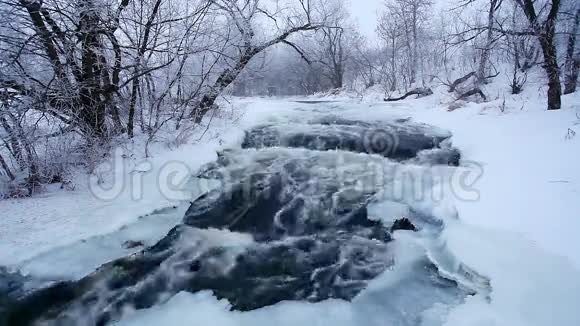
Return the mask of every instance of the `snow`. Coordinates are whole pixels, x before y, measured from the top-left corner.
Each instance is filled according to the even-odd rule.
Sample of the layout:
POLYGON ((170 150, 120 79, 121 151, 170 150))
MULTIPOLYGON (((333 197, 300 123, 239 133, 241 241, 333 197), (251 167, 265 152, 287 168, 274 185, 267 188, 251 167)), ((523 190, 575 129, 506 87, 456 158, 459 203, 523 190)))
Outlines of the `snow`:
POLYGON ((537 245, 555 254, 566 256, 580 269, 580 244, 576 239, 576 230, 580 229, 580 170, 580 138, 567 139, 568 129, 579 131, 577 113, 580 109, 580 97, 576 94, 564 98, 564 109, 548 113, 541 102, 530 102, 520 111, 521 104, 515 104, 509 112, 501 113, 497 108, 503 101, 496 101, 479 105, 474 104, 443 115, 440 109, 423 110, 415 108, 410 112, 417 120, 434 124, 452 131, 454 145, 461 149, 464 161, 473 162, 482 168, 483 174, 477 186, 481 198, 476 201, 458 201, 454 202, 462 221, 482 227, 500 229, 519 233, 537 245))
POLYGON ((395 256, 399 258, 395 266, 374 280, 352 303, 336 300, 330 300, 314 304, 302 302, 285 302, 272 306, 248 312, 240 312, 230 311, 227 301, 219 301, 209 292, 191 294, 183 292, 175 296, 165 304, 139 312, 117 323, 118 326, 148 325, 166 324, 174 326, 200 324, 210 322, 215 325, 268 325, 272 324, 293 326, 301 323, 311 325, 379 325, 407 325, 406 320, 416 319, 419 325, 429 326, 440 325, 449 306, 457 304, 456 298, 445 289, 429 286, 427 279, 431 275, 421 268, 425 257, 425 250, 419 238, 411 232, 401 232, 393 249, 395 256), (434 302, 446 302, 424 312, 434 302))
POLYGON ((578 305, 580 298, 580 282, 578 269, 571 264, 568 259, 548 252, 524 237, 512 232, 493 230, 456 222, 447 225, 445 236, 450 250, 463 262, 489 278, 492 289, 489 301, 479 295, 468 299, 466 303, 451 311, 446 326, 475 325, 537 326, 552 325, 580 325, 580 315, 578 305))
MULTIPOLYGON (((468 198, 460 196, 451 189, 444 190, 446 200, 442 202, 384 202, 370 208, 379 211, 387 207, 405 215, 409 205, 419 206, 445 221, 445 230, 436 247, 452 257, 448 260, 438 259, 440 252, 425 252, 426 245, 402 233, 402 250, 410 253, 408 264, 413 264, 425 254, 436 260, 442 270, 455 274, 465 269, 475 271, 484 279, 489 280, 490 291, 469 297, 456 307, 439 303, 424 312, 418 325, 476 326, 519 326, 580 325, 580 250, 580 238, 576 235, 580 227, 580 136, 570 136, 569 130, 580 132, 577 114, 580 109, 580 93, 564 96, 562 111, 545 112, 544 91, 530 86, 523 95, 495 99, 484 104, 468 103, 452 112, 446 112, 449 102, 445 90, 437 89, 434 96, 391 103, 377 101, 380 95, 370 96, 365 100, 346 96, 332 98, 336 103, 299 104, 292 99, 234 99, 231 105, 245 114, 239 120, 217 119, 209 134, 199 129, 193 138, 202 140, 171 150, 157 145, 152 159, 116 157, 122 161, 107 178, 129 176, 142 167, 150 167, 150 171, 142 173, 142 191, 136 201, 134 188, 126 187, 110 201, 96 200, 86 183, 73 192, 54 190, 35 198, 0 201, 0 264, 22 269, 28 273, 50 278, 81 277, 100 264, 131 252, 118 246, 125 240, 141 240, 153 242, 178 221, 176 215, 166 218, 157 233, 140 229, 140 217, 163 208, 178 206, 177 212, 184 207, 183 199, 198 197, 201 191, 183 182, 202 165, 215 159, 217 150, 240 145, 244 129, 262 123, 285 123, 304 113, 331 108, 341 117, 378 120, 388 117, 411 117, 416 121, 428 123, 453 131, 453 144, 462 151, 463 169, 483 172, 474 185, 477 196, 468 198), (184 162, 177 169, 182 178, 171 183, 189 191, 175 198, 168 198, 156 179, 168 162, 184 162), (115 248, 103 248, 87 260, 83 260, 104 241, 115 248), (80 266, 63 274, 65 264, 80 266), (139 231, 122 233, 123 227, 139 231)), ((313 325, 398 325, 384 305, 397 305, 376 294, 392 287, 394 277, 407 277, 409 265, 401 264, 401 270, 389 271, 378 279, 352 303, 329 301, 316 304, 288 302, 246 313, 231 312, 227 302, 219 301, 207 292, 195 294, 181 293, 162 305, 138 312, 119 325, 188 325, 207 322, 216 325, 306 324, 313 325)))
MULTIPOLYGON (((120 187, 118 193, 95 196, 96 191, 91 191, 85 176, 79 180, 80 186, 74 192, 54 191, 34 198, 0 201, 0 207, 3 217, 0 222, 0 265, 14 265, 30 259, 35 256, 55 248, 65 246, 90 237, 108 234, 136 221, 140 217, 162 208, 172 207, 180 203, 180 198, 165 198, 161 188, 157 186, 157 178, 168 162, 178 161, 186 163, 171 169, 177 172, 181 169, 193 169, 217 158, 213 144, 209 143, 191 148, 184 147, 161 156, 146 160, 151 168, 148 172, 142 173, 142 186, 138 188, 130 186, 129 178, 136 167, 145 166, 144 161, 121 158, 123 151, 118 151, 116 155, 119 164, 114 164, 114 177, 109 180, 116 180, 115 184, 120 187)), ((184 180, 172 180, 178 184, 184 180)))
MULTIPOLYGON (((412 117, 416 120, 447 128, 454 133, 453 143, 463 151, 463 164, 470 163, 484 171, 477 183, 478 200, 463 200, 453 197, 450 203, 439 203, 438 207, 430 206, 440 216, 447 216, 445 232, 442 239, 443 249, 453 254, 456 259, 439 266, 457 270, 459 260, 488 279, 491 290, 466 299, 465 303, 454 308, 438 304, 424 314, 424 326, 431 320, 448 326, 473 325, 580 325, 580 313, 576 310, 580 299, 580 251, 580 242, 575 235, 580 226, 580 202, 578 198, 580 156, 578 138, 567 139, 568 129, 579 131, 576 113, 580 108, 578 95, 564 97, 564 109, 556 112, 545 112, 543 101, 527 94, 523 98, 509 99, 502 113, 503 99, 481 104, 469 104, 453 112, 446 112, 442 97, 407 101, 393 105, 378 103, 358 103, 349 98, 341 106, 353 108, 341 112, 341 116, 358 115, 364 110, 366 119, 378 118, 385 114, 412 117), (461 220, 448 219, 456 214, 461 220)), ((317 304, 285 303, 250 313, 236 313, 227 311, 227 303, 219 302, 208 293, 193 295, 182 293, 166 304, 127 321, 127 325, 169 320, 186 324, 204 320, 209 310, 212 322, 222 325, 234 325, 272 323, 293 325, 297 323, 351 325, 355 324, 384 325, 389 319, 378 309, 371 313, 358 311, 356 302, 351 305, 341 302, 328 302, 317 304), (185 307, 200 309, 183 316, 185 307), (175 320, 176 315, 184 318, 175 320)), ((401 214, 405 214, 407 208, 399 203, 381 203, 389 208, 398 207, 401 214)))
MULTIPOLYGON (((345 101, 350 109, 340 114, 348 116, 360 114, 364 110, 365 119, 378 119, 386 114, 404 117, 411 117, 416 121, 427 123, 450 130, 453 134, 453 145, 461 149, 463 165, 469 165, 476 169, 482 169, 483 175, 477 182, 478 200, 457 200, 453 202, 462 220, 470 224, 520 233, 533 242, 552 253, 566 257, 580 270, 580 242, 575 240, 576 230, 580 229, 580 160, 580 136, 570 137, 569 130, 580 132, 580 93, 563 96, 563 110, 555 111, 546 111, 545 89, 529 86, 523 94, 512 96, 500 97, 485 103, 468 103, 453 112, 446 112, 450 99, 445 89, 434 89, 436 95, 419 99, 410 99, 392 104, 373 101, 362 101, 343 95, 332 99, 345 101)), ((488 94, 506 92, 498 85, 491 85, 488 94)), ((378 99, 381 94, 371 93, 367 98, 378 99)))
MULTIPOLYGON (((129 234, 117 234, 120 229, 140 222, 140 218, 156 211, 188 203, 207 191, 187 183, 191 175, 204 165, 217 159, 217 152, 227 148, 239 146, 243 139, 244 130, 259 124, 285 121, 303 105, 290 101, 277 101, 250 99, 240 99, 232 104, 224 103, 225 108, 210 118, 211 129, 204 125, 194 130, 188 143, 176 148, 167 145, 176 137, 172 134, 159 136, 165 141, 150 145, 151 156, 147 159, 143 152, 145 139, 141 138, 117 148, 110 159, 97 168, 95 173, 90 176, 80 172, 75 180, 76 190, 66 191, 56 188, 49 188, 47 192, 32 198, 0 200, 0 265, 29 272, 37 272, 39 277, 54 279, 65 277, 80 278, 94 267, 130 252, 115 247, 126 240, 152 242, 159 240, 165 234, 161 232, 128 239, 129 234), (91 258, 82 258, 81 251, 89 250, 91 242, 102 249, 91 258), (73 269, 63 268, 69 264, 84 261, 83 265, 73 269), (41 262, 52 260, 60 265, 53 269, 41 262), (81 250, 71 257, 72 247, 81 250), (112 236, 101 238, 116 232, 118 237, 112 236), (99 177, 104 183, 97 185, 99 177), (36 263, 40 268, 32 268, 36 263), (114 244, 105 243, 114 240, 114 244)), ((160 230, 167 230, 181 220, 175 218, 159 222, 164 226, 160 230)))
POLYGON ((79 279, 91 273, 104 263, 121 257, 128 256, 156 243, 169 232, 171 228, 181 221, 189 205, 183 204, 175 208, 164 209, 143 217, 139 221, 129 224, 110 234, 95 236, 64 246, 49 250, 21 263, 18 267, 22 273, 46 280, 60 280, 79 279), (133 246, 128 246, 126 241, 133 241, 133 246))
POLYGON ((201 194, 195 189, 185 185, 191 174, 201 166, 215 160, 217 156, 216 152, 233 139, 238 140, 244 132, 238 128, 231 128, 232 119, 214 119, 211 124, 217 128, 206 133, 204 128, 195 129, 191 137, 196 144, 171 149, 161 143, 151 146, 152 157, 146 159, 142 150, 145 139, 137 139, 134 144, 122 145, 114 151, 113 158, 98 167, 96 173, 90 176, 80 173, 75 180, 76 187, 75 191, 65 191, 58 189, 52 189, 41 195, 30 198, 0 201, 0 210, 2 214, 0 221, 0 265, 18 266, 46 252, 71 245, 92 237, 109 234, 138 221, 141 217, 159 210, 176 206, 201 194), (97 186, 97 175, 104 183, 97 186), (182 193, 181 188, 190 190, 182 193))

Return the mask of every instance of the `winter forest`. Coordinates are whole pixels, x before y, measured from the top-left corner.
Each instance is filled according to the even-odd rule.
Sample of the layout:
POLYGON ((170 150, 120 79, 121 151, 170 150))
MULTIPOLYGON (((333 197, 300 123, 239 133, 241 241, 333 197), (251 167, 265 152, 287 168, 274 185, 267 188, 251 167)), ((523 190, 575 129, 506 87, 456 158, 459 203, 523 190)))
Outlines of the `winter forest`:
POLYGON ((0 0, 0 326, 154 326, 159 325, 270 326, 322 325, 347 326, 580 326, 580 134, 580 0, 0 0))
POLYGON ((542 69, 547 87, 547 110, 560 110, 561 95, 576 91, 580 59, 577 41, 580 10, 576 1, 508 0, 467 0, 436 7, 430 0, 386 0, 381 10, 375 40, 361 35, 344 2, 339 0, 202 0, 186 1, 174 0, 116 1, 4 0, 0 7, 0 148, 3 196, 29 196, 46 183, 63 182, 69 169, 84 165, 89 171, 110 148, 111 143, 130 140, 139 134, 154 142, 159 130, 170 130, 181 138, 205 119, 223 96, 282 96, 348 92, 363 94, 370 89, 380 90, 388 101, 416 94, 427 95, 433 85, 446 85, 456 98, 471 101, 485 101, 498 95, 486 91, 486 84, 499 77, 514 95, 523 91, 530 71, 542 69))

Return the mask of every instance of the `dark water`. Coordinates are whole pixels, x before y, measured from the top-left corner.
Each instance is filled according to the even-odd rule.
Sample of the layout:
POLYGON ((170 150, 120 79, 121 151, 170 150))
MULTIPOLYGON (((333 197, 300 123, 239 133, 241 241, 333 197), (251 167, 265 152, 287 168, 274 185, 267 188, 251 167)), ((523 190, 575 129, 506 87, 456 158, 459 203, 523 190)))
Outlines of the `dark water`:
POLYGON ((255 128, 248 133, 242 147, 249 148, 281 147, 302 148, 321 151, 332 150, 339 150, 378 155, 400 161, 415 160, 425 157, 428 164, 438 164, 459 165, 460 153, 455 149, 444 145, 451 135, 427 125, 412 123, 405 119, 377 122, 368 122, 348 120, 335 116, 327 116, 304 123, 292 123, 281 125, 266 125, 255 128))
POLYGON ((296 103, 307 104, 319 104, 332 103, 336 103, 336 101, 320 100, 306 100, 304 101, 295 101, 296 103))
MULTIPOLYGON (((396 212, 385 211, 380 214, 397 224, 390 224, 369 216, 368 206, 382 199, 377 196, 387 185, 397 182, 393 169, 409 163, 458 165, 459 152, 445 144, 450 135, 434 131, 430 126, 414 124, 405 120, 383 123, 363 122, 327 117, 300 124, 260 126, 248 132, 242 149, 233 149, 220 154, 218 161, 208 165, 199 172, 197 181, 213 180, 221 185, 192 203, 181 224, 175 227, 158 243, 134 255, 108 263, 81 280, 54 284, 50 287, 32 291, 22 288, 23 281, 19 275, 0 270, 0 325, 105 325, 123 318, 126 311, 144 309, 163 303, 180 291, 195 292, 210 290, 219 298, 227 299, 235 310, 254 310, 288 300, 318 302, 330 299, 352 300, 375 278, 396 265, 399 258, 392 248, 396 241, 392 233, 404 229, 436 235, 442 227, 441 222, 411 209, 405 218, 409 220, 397 220, 396 212), (245 237, 245 242, 228 241, 232 237, 245 237)), ((382 306, 395 314, 438 303, 456 302, 470 293, 455 282, 440 275, 437 266, 426 257, 415 262, 412 277, 395 287, 391 295, 402 296, 415 293, 422 300, 396 300, 397 304, 382 306)), ((401 314, 403 325, 418 325, 418 316, 401 314)))

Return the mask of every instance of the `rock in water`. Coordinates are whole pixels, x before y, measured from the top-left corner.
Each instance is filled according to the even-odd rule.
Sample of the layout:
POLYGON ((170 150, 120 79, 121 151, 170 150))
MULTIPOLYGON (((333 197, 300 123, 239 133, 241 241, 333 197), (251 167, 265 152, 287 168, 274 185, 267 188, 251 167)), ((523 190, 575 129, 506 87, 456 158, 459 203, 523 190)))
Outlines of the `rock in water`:
POLYGON ((417 231, 417 229, 413 223, 407 218, 403 218, 395 221, 391 227, 391 232, 396 232, 394 231, 400 230, 417 231))
POLYGON ((337 154, 299 150, 266 150, 225 153, 221 162, 207 166, 200 177, 222 181, 222 186, 194 202, 184 218, 184 224, 176 227, 160 242, 138 254, 106 264, 90 276, 75 282, 61 283, 34 293, 7 307, 5 317, 9 325, 25 325, 40 321, 55 325, 93 325, 103 325, 121 318, 125 309, 144 309, 164 301, 180 291, 212 290, 218 298, 227 298, 236 310, 252 310, 287 300, 305 300, 316 302, 332 298, 350 300, 366 287, 367 283, 394 263, 389 248, 390 234, 382 223, 367 219, 366 205, 377 190, 369 178, 366 186, 358 190, 362 172, 368 168, 363 159, 352 153, 339 160, 337 154), (243 243, 216 240, 216 236, 227 238, 239 238, 246 234, 243 243), (345 175, 339 178, 340 165, 345 175))
POLYGON ((128 240, 123 243, 123 247, 127 249, 131 249, 139 247, 144 247, 144 243, 142 241, 128 240))
POLYGON ((390 122, 367 122, 348 120, 332 116, 328 116, 305 123, 296 123, 284 125, 266 125, 255 128, 247 132, 242 148, 287 147, 317 150, 342 150, 361 153, 374 154, 401 161, 416 158, 420 152, 427 150, 433 150, 422 162, 429 163, 427 159, 433 158, 432 164, 444 164, 457 165, 459 151, 440 148, 440 144, 450 138, 451 134, 435 127, 422 124, 413 123, 407 120, 397 120, 390 122))
MULTIPOLYGON (((302 300, 316 302, 333 298, 351 300, 365 288, 370 281, 395 264, 390 232, 381 222, 370 220, 367 215, 367 206, 386 185, 395 182, 396 175, 389 169, 399 165, 379 157, 339 151, 322 152, 303 149, 288 149, 273 148, 225 151, 216 162, 202 169, 198 179, 221 185, 192 203, 181 224, 155 245, 137 254, 108 263, 81 280, 56 284, 18 299, 0 303, 3 312, 1 322, 7 325, 105 325, 121 319, 125 311, 148 308, 166 301, 178 292, 210 290, 219 298, 226 298, 236 310, 253 310, 287 300, 302 300)), ((427 262, 418 271, 437 288, 456 288, 457 284, 438 275, 434 265, 427 262)))

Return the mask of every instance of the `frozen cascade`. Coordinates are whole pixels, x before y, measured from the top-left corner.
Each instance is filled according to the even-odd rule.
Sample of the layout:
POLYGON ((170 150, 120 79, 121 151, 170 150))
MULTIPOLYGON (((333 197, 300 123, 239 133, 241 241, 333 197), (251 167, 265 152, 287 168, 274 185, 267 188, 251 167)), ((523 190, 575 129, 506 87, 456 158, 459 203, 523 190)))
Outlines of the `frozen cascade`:
POLYGON ((440 177, 454 172, 451 166, 459 163, 458 152, 449 145, 450 135, 437 129, 404 121, 394 121, 387 124, 344 120, 331 116, 292 126, 261 126, 248 132, 242 149, 232 149, 219 154, 219 160, 204 167, 194 179, 198 186, 209 190, 189 207, 182 222, 171 230, 162 240, 138 253, 107 263, 88 276, 79 279, 56 283, 37 291, 13 291, 0 302, 1 322, 11 325, 105 325, 115 322, 143 324, 141 312, 200 299, 183 297, 185 292, 200 296, 209 291, 219 300, 228 300, 227 309, 247 312, 228 316, 236 323, 248 323, 264 311, 275 310, 291 301, 319 306, 332 302, 349 307, 351 323, 374 324, 366 318, 373 315, 389 325, 442 325, 440 315, 476 292, 488 291, 486 280, 456 261, 439 238, 445 222, 431 214, 428 200, 416 197, 417 189, 400 176, 411 176, 420 181, 421 195, 435 191, 440 177), (403 218, 408 219, 418 231, 393 230, 393 223, 403 218))

